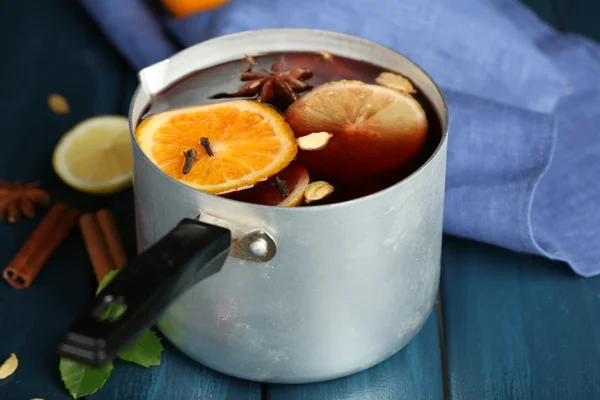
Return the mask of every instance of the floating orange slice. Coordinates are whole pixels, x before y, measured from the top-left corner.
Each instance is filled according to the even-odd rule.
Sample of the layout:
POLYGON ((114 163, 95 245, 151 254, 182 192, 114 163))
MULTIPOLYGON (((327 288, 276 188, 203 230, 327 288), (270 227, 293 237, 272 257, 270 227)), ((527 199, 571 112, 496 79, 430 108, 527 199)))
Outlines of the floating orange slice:
POLYGON ((383 86, 367 84, 359 81, 342 81, 325 84, 314 89, 292 104, 286 111, 286 119, 298 138, 317 132, 329 132, 332 136, 324 148, 317 151, 299 151, 298 159, 309 171, 337 178, 353 178, 378 175, 402 166, 414 158, 425 144, 428 130, 428 122, 425 112, 419 103, 411 95, 383 86))
POLYGON ((253 185, 272 176, 285 168, 296 157, 297 147, 293 133, 281 115, 270 106, 249 100, 237 100, 220 103, 172 110, 151 116, 140 123, 136 129, 136 137, 143 151, 160 169, 173 178, 196 189, 215 194, 224 193, 253 185), (190 163, 191 167, 184 174, 184 167, 188 158, 183 153, 193 150, 195 161, 190 163))

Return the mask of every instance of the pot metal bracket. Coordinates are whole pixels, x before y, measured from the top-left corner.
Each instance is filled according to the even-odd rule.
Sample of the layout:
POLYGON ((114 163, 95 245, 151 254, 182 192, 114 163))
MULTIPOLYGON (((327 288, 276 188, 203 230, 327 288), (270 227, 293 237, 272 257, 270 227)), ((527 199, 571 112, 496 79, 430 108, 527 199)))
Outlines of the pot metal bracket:
POLYGON ((232 234, 232 244, 229 256, 235 258, 249 261, 257 263, 265 263, 271 260, 275 257, 277 250, 276 244, 272 236, 263 229, 255 229, 242 226, 239 223, 231 221, 205 213, 201 213, 198 217, 198 221, 219 226, 230 230, 232 234))

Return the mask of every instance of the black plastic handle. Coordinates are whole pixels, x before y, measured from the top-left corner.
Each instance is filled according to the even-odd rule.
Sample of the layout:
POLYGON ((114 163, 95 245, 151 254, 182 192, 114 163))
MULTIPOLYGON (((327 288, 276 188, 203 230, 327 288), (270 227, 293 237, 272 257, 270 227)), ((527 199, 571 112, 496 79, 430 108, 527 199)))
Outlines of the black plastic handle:
POLYGON ((125 348, 155 323, 170 304, 194 284, 220 271, 227 257, 231 244, 231 232, 227 229, 204 223, 191 219, 184 219, 158 242, 140 255, 134 262, 123 269, 95 299, 89 308, 76 321, 59 345, 59 353, 64 357, 90 365, 103 365, 112 360, 125 348), (107 320, 105 312, 112 305, 118 305, 125 311, 114 321, 107 320))

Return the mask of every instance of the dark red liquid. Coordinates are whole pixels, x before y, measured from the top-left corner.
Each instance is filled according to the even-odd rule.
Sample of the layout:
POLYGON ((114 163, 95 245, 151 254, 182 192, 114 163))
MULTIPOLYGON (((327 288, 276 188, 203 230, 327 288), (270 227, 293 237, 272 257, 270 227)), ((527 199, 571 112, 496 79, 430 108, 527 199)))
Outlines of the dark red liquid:
MULTIPOLYGON (((431 103, 421 92, 420 88, 416 87, 418 93, 413 96, 422 106, 426 114, 429 127, 425 145, 411 161, 393 170, 373 176, 357 178, 353 176, 337 177, 319 175, 307 167, 311 182, 321 180, 331 183, 336 188, 332 195, 310 205, 320 205, 347 201, 372 194, 395 184, 410 175, 429 159, 439 144, 442 136, 441 122, 431 103)), ((231 98, 214 99, 217 94, 236 92, 244 83, 239 80, 243 61, 235 61, 200 71, 178 82, 156 97, 146 112, 146 116, 175 108, 226 101, 231 98)), ((318 53, 278 53, 254 57, 257 63, 251 70, 268 69, 283 56, 284 64, 283 69, 298 67, 311 69, 313 75, 309 82, 315 87, 328 82, 344 80, 357 80, 367 83, 375 83, 375 79, 384 69, 372 64, 333 55, 330 60, 318 53)), ((287 101, 280 99, 275 99, 269 103, 283 114, 288 106, 287 101)), ((256 186, 253 190, 248 190, 247 202, 261 203, 261 196, 257 196, 256 186)), ((262 185, 271 188, 262 204, 273 205, 274 200, 272 187, 262 185)), ((244 190, 226 196, 241 201, 245 200, 244 190)), ((297 179, 288 177, 290 193, 297 179)))

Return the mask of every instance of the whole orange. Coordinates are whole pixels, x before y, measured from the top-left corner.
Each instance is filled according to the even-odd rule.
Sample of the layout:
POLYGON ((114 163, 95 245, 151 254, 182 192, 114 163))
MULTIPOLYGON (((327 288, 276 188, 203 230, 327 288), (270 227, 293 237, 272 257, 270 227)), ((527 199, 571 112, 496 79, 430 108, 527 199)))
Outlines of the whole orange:
POLYGON ((184 17, 194 13, 209 10, 220 6, 230 1, 231 0, 161 0, 162 4, 166 7, 169 12, 176 17, 184 17))

